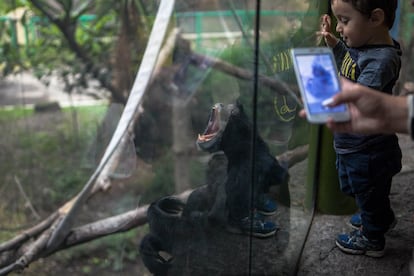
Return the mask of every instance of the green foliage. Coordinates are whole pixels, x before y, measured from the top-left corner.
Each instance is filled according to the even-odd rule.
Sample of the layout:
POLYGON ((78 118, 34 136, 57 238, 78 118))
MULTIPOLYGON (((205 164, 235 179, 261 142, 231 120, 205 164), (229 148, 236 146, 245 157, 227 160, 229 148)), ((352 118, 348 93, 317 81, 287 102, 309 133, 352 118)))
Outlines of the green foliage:
POLYGON ((27 0, 2 0, 4 1, 0 1, 0 14, 4 14, 9 12, 12 10, 13 10, 18 7, 25 6, 29 3, 28 2, 27 0))
POLYGON ((22 119, 31 116, 33 113, 33 109, 31 108, 27 109, 23 108, 17 108, 13 109, 0 109, 0 122, 6 122, 14 120, 22 119))
MULTIPOLYGON (((36 76, 47 84, 51 75, 55 74, 59 75, 65 84, 64 91, 71 92, 78 88, 88 88, 88 80, 93 78, 88 69, 90 64, 85 63, 85 61, 77 58, 76 53, 69 47, 66 39, 57 27, 46 20, 39 20, 36 25, 37 33, 37 39, 32 43, 29 59, 30 63, 33 67, 33 71, 36 76)), ((92 58, 91 62, 104 69, 108 67, 108 54, 113 46, 114 29, 111 25, 110 21, 115 17, 111 13, 110 15, 80 24, 82 27, 76 29, 76 40, 80 47, 92 58)))
POLYGON ((11 24, 10 17, 1 17, 0 24, 0 77, 25 69, 31 69, 38 78, 48 84, 52 74, 60 76, 65 85, 65 92, 78 92, 89 85, 91 80, 97 80, 100 85, 113 93, 121 93, 116 91, 123 88, 113 87, 111 83, 113 66, 117 59, 117 48, 121 45, 121 51, 131 51, 129 64, 122 64, 130 73, 135 74, 140 62, 142 53, 148 36, 153 19, 146 14, 156 12, 156 2, 147 3, 144 8, 140 0, 104 1, 100 0, 96 1, 38 1, 35 6, 31 0, 18 0, 0 4, 0 17, 8 11, 18 6, 25 6, 29 11, 22 21, 27 42, 25 44, 17 43, 16 38, 16 31, 11 24), (122 34, 129 34, 126 39, 122 34), (131 22, 129 16, 135 17, 131 22), (39 4, 43 9, 37 9, 39 4))
POLYGON ((289 149, 293 149, 299 146, 305 145, 309 143, 310 124, 304 119, 302 118, 298 118, 294 121, 293 128, 293 132, 291 138, 289 139, 289 143, 288 147, 289 149))
MULTIPOLYGON (((0 128, 3 134, 0 138, 0 204, 0 218, 2 229, 0 233, 0 241, 4 241, 15 236, 18 230, 25 229, 34 224, 32 214, 24 207, 25 203, 15 184, 14 175, 18 177, 32 204, 42 217, 45 217, 66 201, 78 193, 89 178, 92 172, 82 168, 80 163, 92 140, 96 135, 96 130, 107 110, 107 106, 82 106, 80 107, 63 108, 61 112, 46 114, 33 113, 33 110, 21 109, 0 110, 0 128), (79 129, 78 135, 73 131, 72 114, 76 110, 79 129)), ((37 275, 48 275, 57 269, 53 265, 70 266, 76 275, 94 275, 98 270, 117 272, 125 271, 125 267, 136 263, 138 256, 137 245, 139 241, 136 236, 142 236, 148 231, 147 226, 143 226, 138 229, 119 234, 113 235, 57 253, 42 268, 38 267, 39 263, 34 263, 30 269, 39 269, 37 275)), ((136 206, 136 196, 131 196, 132 190, 128 188, 129 194, 116 199, 116 208, 111 208, 110 214, 122 212, 125 205, 136 206)), ((110 208, 103 203, 101 209, 110 208)))
MULTIPOLYGON (((79 106, 75 107, 77 114, 83 118, 89 117, 96 118, 100 118, 104 116, 107 110, 107 106, 105 105, 96 105, 92 106, 79 106)), ((67 107, 62 109, 65 111, 72 111, 73 107, 67 107)), ((92 122, 88 120, 84 122, 87 123, 92 122)))
POLYGON ((51 168, 45 172, 54 183, 53 184, 54 188, 49 190, 48 194, 50 201, 48 204, 52 203, 57 204, 61 203, 76 195, 82 188, 85 184, 90 175, 90 173, 86 171, 78 169, 79 170, 69 171, 66 169, 51 168))
POLYGON ((204 181, 206 173, 205 170, 205 166, 204 164, 200 162, 195 161, 190 163, 190 167, 189 168, 190 172, 190 176, 192 187, 192 188, 196 188, 204 184, 205 184, 204 181))
POLYGON ((173 157, 171 153, 165 155, 154 163, 154 176, 151 181, 148 185, 148 187, 145 187, 145 191, 142 197, 143 202, 151 202, 163 196, 170 195, 174 193, 174 168, 173 157))
POLYGON ((100 17, 93 16, 89 19, 85 19, 79 23, 79 26, 76 30, 76 41, 98 62, 103 58, 107 56, 113 46, 113 39, 116 35, 115 31, 116 31, 114 19, 116 15, 112 12, 111 12, 100 17))
POLYGON ((14 186, 14 175, 18 176, 21 182, 36 205, 46 209, 51 209, 68 199, 80 190, 89 178, 91 172, 80 167, 80 163, 87 149, 106 108, 104 105, 97 107, 81 107, 77 116, 78 120, 79 130, 74 132, 71 114, 64 110, 60 113, 56 113, 45 118, 46 122, 42 125, 29 127, 33 120, 33 117, 46 115, 34 114, 30 117, 31 111, 24 109, 0 110, 0 127, 3 132, 1 143, 8 146, 2 149, 0 160, 1 164, 0 171, 0 189, 4 184, 14 186), (31 186, 30 183, 37 183, 31 186))
POLYGON ((14 73, 20 69, 22 64, 21 59, 21 53, 16 41, 13 27, 12 22, 8 20, 3 20, 5 21, 0 21, 0 76, 5 76, 14 73))

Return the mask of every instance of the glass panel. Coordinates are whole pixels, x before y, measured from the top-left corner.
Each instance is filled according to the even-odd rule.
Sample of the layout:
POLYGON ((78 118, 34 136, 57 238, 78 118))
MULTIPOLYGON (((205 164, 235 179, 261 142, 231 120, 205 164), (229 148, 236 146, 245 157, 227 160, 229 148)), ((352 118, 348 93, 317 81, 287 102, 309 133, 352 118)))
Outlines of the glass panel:
MULTIPOLYGON (((2 129, 0 199, 0 243, 10 240, 19 233, 50 218, 56 224, 45 227, 56 229, 45 244, 53 253, 45 259, 33 260, 25 271, 30 275, 46 275, 70 272, 75 275, 147 275, 151 273, 165 275, 284 275, 294 273, 309 226, 313 210, 314 187, 308 184, 308 149, 310 128, 304 119, 298 118, 298 90, 289 55, 291 47, 316 46, 319 1, 261 1, 259 55, 255 56, 256 1, 179 0, 174 3, 171 16, 168 11, 171 0, 151 1, 130 11, 103 9, 107 12, 102 16, 98 8, 91 10, 94 14, 82 17, 74 38, 85 52, 93 54, 93 59, 81 62, 82 56, 65 48, 57 29, 40 14, 28 23, 33 46, 24 48, 32 62, 40 62, 42 54, 51 56, 46 64, 37 65, 35 72, 48 82, 50 88, 40 87, 26 71, 1 83, 10 94, 20 85, 20 95, 14 102, 13 112, 2 110, 0 124, 2 129), (62 108, 55 113, 43 111, 42 100, 56 100, 62 108), (34 83, 45 91, 45 99, 32 100, 34 83), (123 21, 139 29, 116 29, 123 21), (254 76, 256 63, 258 67, 259 79, 254 76), (99 95, 100 99, 90 98, 90 94, 99 95), (37 104, 34 110, 25 104, 37 104), (52 75, 47 75, 47 68, 52 68, 52 75), (69 94, 56 93, 67 89, 69 94), (87 102, 94 106, 82 106, 87 102)), ((31 246, 42 230, 24 243, 31 246)), ((75 5, 73 13, 83 8, 75 5)), ((45 106, 54 110, 56 105, 45 106)))
MULTIPOLYGON (((262 1, 260 42, 261 55, 259 61, 261 74, 268 77, 275 82, 284 84, 285 89, 277 89, 261 84, 258 92, 257 107, 257 124, 259 133, 268 146, 272 155, 276 157, 282 167, 288 169, 289 178, 287 182, 282 181, 271 187, 267 195, 277 202, 278 208, 275 215, 269 217, 265 217, 265 221, 271 221, 277 225, 278 230, 274 238, 263 239, 253 239, 251 250, 252 274, 294 275, 296 267, 311 219, 313 207, 311 200, 314 188, 306 185, 308 164, 307 154, 310 135, 310 127, 305 120, 296 116, 301 107, 298 103, 298 89, 291 62, 289 50, 293 47, 302 47, 315 46, 317 42, 315 32, 318 27, 318 5, 317 1, 303 2, 288 1, 284 2, 262 1)), ((258 180, 255 185, 261 185, 258 180)))
POLYGON ((400 79, 399 83, 400 85, 400 89, 399 93, 404 94, 408 94, 413 93, 414 89, 414 73, 412 63, 413 52, 414 46, 413 34, 414 16, 413 7, 411 2, 400 1, 401 5, 401 13, 400 17, 401 19, 399 27, 400 28, 394 27, 393 30, 394 37, 399 38, 398 42, 399 41, 402 45, 402 49, 405 49, 403 53, 404 57, 402 60, 402 67, 400 75, 400 79))
MULTIPOLYGON (((297 118, 297 87, 290 63, 289 48, 297 46, 314 46, 316 42, 315 32, 318 22, 316 3, 298 4, 266 1, 263 6, 259 63, 261 76, 256 106, 254 102, 254 30, 255 14, 254 5, 238 2, 237 10, 229 0, 207 7, 201 3, 181 6, 186 8, 176 10, 176 20, 184 40, 175 45, 190 45, 190 49, 177 47, 171 67, 163 67, 172 73, 177 94, 169 101, 172 121, 171 162, 175 174, 169 178, 174 182, 175 194, 193 188, 179 216, 170 204, 180 204, 162 194, 154 201, 149 213, 150 230, 143 244, 152 249, 158 240, 173 255, 174 261, 168 271, 174 275, 209 275, 284 274, 293 273, 309 226, 313 206, 309 199, 313 197, 313 188, 305 185, 307 174, 307 150, 309 126, 303 119, 297 118), (275 87, 282 82, 286 91, 278 91, 275 87), (255 141, 251 140, 255 127, 259 135, 255 141), (188 22, 195 27, 180 26, 188 22), (196 166, 198 174, 191 172, 196 166)), ((147 256, 143 253, 142 258, 149 269, 147 256)))

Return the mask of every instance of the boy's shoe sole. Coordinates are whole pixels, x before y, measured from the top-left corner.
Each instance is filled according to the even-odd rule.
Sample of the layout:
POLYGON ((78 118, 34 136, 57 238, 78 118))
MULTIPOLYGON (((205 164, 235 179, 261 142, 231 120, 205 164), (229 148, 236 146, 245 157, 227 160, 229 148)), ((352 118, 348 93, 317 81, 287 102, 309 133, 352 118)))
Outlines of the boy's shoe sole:
POLYGON ((340 249, 340 250, 346 253, 356 255, 365 255, 370 257, 379 258, 384 256, 385 252, 385 250, 378 251, 362 250, 353 249, 345 247, 342 245, 337 241, 336 240, 336 244, 340 249))
POLYGON ((348 234, 339 234, 335 242, 339 249, 344 252, 349 254, 358 255, 365 255, 371 257, 379 258, 384 256, 385 252, 385 241, 382 242, 369 240, 365 237, 362 234, 359 230, 355 230, 348 234))

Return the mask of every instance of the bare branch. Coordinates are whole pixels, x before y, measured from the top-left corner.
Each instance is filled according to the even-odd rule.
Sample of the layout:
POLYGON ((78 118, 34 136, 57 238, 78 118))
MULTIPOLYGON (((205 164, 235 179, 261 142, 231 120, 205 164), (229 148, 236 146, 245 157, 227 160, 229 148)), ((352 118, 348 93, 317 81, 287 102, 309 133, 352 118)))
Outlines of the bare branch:
POLYGON ((10 264, 0 269, 0 275, 6 275, 12 271, 21 271, 25 268, 32 262, 43 256, 45 253, 46 246, 49 239, 51 235, 60 221, 59 219, 54 221, 53 225, 42 233, 38 238, 33 241, 33 243, 29 243, 26 248, 21 248, 14 250, 17 252, 24 252, 17 260, 10 264))
MULTIPOLYGON (((109 235, 128 231, 136 227, 142 226, 147 223, 147 218, 146 216, 149 205, 145 205, 130 211, 107 218, 72 229, 62 244, 55 250, 57 251, 103 237, 109 235)), ((182 193, 175 196, 185 202, 193 190, 187 190, 182 193)))
MULTIPOLYGON (((36 237, 51 225, 55 221, 59 214, 58 212, 55 212, 52 214, 47 218, 35 226, 25 231, 12 239, 1 244, 0 245, 0 253, 2 253, 6 251, 11 250, 19 246, 30 239, 36 237)), ((1 266, 1 261, 0 264, 1 266)))
POLYGON ((111 217, 92 223, 74 229, 65 240, 64 245, 65 247, 69 247, 83 243, 105 236, 116 233, 125 232, 131 230, 132 228, 140 226, 146 223, 147 221, 146 213, 149 205, 146 205, 131 211, 126 212, 117 216, 111 217))
POLYGON ((30 210, 31 210, 34 217, 38 220, 41 218, 34 208, 33 205, 25 192, 22 185, 21 184, 19 179, 15 174, 14 179, 15 181, 18 187, 18 188, 30 210))
MULTIPOLYGON (((32 262, 42 257, 48 256, 58 251, 94 240, 109 235, 127 231, 145 224, 147 221, 146 213, 149 205, 142 206, 136 209, 111 217, 78 227, 72 229, 67 235, 62 243, 58 247, 48 250, 47 243, 56 227, 66 212, 71 206, 74 200, 74 198, 42 222, 9 241, 0 245, 0 275, 6 275, 13 271, 19 271, 23 269, 32 262), (41 236, 25 247, 23 244, 31 239, 40 236, 41 236)), ((305 159, 307 155, 308 147, 309 146, 305 145, 277 156, 278 161, 286 162, 290 168, 295 164, 305 159)), ((185 202, 193 190, 188 190, 176 196, 185 202)))
MULTIPOLYGON (((65 238, 63 242, 56 247, 49 250, 47 244, 50 238, 63 217, 64 211, 67 207, 62 207, 59 212, 56 212, 51 216, 40 224, 32 228, 13 239, 0 245, 0 275, 6 275, 13 271, 21 271, 32 262, 42 257, 48 256, 58 251, 112 234, 128 231, 134 228, 145 224, 147 221, 146 213, 148 208, 148 204, 134 210, 78 227, 72 229, 65 238), (37 239, 30 243, 25 248, 24 243, 37 236, 41 234, 37 239)), ((188 190, 176 196, 185 202, 193 190, 188 190)), ((72 200, 65 204, 70 206, 72 200)))
MULTIPOLYGON (((191 56, 193 62, 200 66, 208 66, 232 76, 245 80, 253 80, 253 72, 233 65, 225 61, 203 55, 192 53, 191 56)), ((272 89, 278 93, 282 95, 288 95, 295 99, 298 104, 303 105, 299 100, 297 95, 292 92, 284 83, 279 80, 263 75, 259 75, 259 82, 265 86, 272 89)))

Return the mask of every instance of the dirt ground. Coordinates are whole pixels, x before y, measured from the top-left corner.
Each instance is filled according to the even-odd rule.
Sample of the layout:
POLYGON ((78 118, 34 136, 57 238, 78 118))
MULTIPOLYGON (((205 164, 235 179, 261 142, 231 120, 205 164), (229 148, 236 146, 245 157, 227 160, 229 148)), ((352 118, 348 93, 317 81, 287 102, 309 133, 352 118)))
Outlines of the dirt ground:
POLYGON ((342 216, 316 213, 310 231, 300 262, 298 276, 313 275, 321 276, 326 275, 339 275, 344 276, 348 275, 381 276, 401 276, 414 275, 414 269, 411 275, 409 268, 410 262, 413 258, 414 240, 414 205, 412 201, 414 197, 414 188, 410 186, 414 180, 414 143, 409 136, 404 135, 400 135, 400 143, 403 153, 403 169, 394 179, 390 199, 398 221, 397 226, 386 235, 386 255, 381 258, 374 258, 363 256, 350 255, 342 253, 336 246, 334 240, 337 234, 341 232, 347 232, 351 229, 347 224, 350 215, 342 216))

